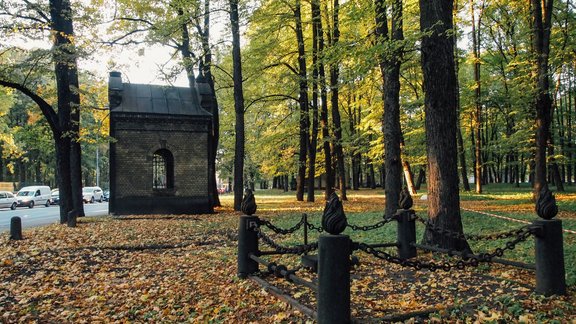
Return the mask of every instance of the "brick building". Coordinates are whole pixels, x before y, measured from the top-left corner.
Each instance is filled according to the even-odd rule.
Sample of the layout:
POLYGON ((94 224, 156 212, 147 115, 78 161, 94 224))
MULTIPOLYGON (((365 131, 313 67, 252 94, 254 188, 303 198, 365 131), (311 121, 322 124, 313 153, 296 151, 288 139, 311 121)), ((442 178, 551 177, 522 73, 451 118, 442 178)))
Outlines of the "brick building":
POLYGON ((212 116, 200 106, 200 100, 189 88, 139 84, 123 83, 119 72, 111 72, 109 86, 110 116, 110 134, 113 139, 110 144, 110 213, 117 215, 140 214, 192 214, 213 212, 211 197, 209 193, 209 164, 208 157, 210 146, 209 134, 212 130, 212 116))

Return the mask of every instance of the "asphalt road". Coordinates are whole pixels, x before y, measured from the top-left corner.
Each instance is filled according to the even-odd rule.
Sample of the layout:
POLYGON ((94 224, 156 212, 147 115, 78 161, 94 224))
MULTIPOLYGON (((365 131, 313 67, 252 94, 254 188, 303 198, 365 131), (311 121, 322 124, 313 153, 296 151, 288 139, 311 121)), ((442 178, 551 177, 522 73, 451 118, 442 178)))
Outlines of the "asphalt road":
MULTIPOLYGON (((59 213, 59 205, 53 205, 49 207, 37 206, 31 209, 26 207, 19 207, 15 210, 11 210, 10 208, 0 208, 0 232, 10 231, 10 226, 11 218, 18 215, 22 221, 22 227, 27 228, 39 226, 56 223, 59 223, 60 218, 59 213)), ((99 216, 108 215, 108 202, 99 203, 97 202, 92 204, 85 204, 84 207, 86 216, 99 216)))

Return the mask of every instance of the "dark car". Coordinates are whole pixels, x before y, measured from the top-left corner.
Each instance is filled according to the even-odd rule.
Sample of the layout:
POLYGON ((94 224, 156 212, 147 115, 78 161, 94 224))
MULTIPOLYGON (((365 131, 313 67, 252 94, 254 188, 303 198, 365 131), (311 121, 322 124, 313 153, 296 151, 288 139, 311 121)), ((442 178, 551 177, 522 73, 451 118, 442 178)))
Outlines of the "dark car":
POLYGON ((105 190, 104 192, 103 190, 103 196, 102 194, 103 201, 109 201, 109 194, 110 194, 109 190, 105 190))

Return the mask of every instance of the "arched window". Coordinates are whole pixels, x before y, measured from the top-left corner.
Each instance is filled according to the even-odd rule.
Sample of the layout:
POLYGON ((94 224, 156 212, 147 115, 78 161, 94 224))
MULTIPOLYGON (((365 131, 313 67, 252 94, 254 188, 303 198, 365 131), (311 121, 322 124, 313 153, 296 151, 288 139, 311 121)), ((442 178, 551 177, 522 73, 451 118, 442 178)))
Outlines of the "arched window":
POLYGON ((166 149, 160 149, 155 152, 153 156, 153 189, 172 189, 174 186, 174 161, 172 153, 166 149))

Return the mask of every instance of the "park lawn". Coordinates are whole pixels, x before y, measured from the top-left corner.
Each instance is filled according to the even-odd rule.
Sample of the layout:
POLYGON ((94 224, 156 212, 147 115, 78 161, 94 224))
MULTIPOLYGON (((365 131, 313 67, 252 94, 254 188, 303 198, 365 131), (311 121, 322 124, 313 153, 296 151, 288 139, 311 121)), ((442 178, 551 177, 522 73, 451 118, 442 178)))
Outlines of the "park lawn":
MULTIPOLYGON (((25 230, 23 241, 9 241, 7 232, 0 235, 0 317, 2 322, 87 322, 194 322, 209 323, 256 322, 260 323, 305 322, 311 320, 252 281, 238 279, 236 275, 236 235, 239 214, 232 211, 232 196, 222 195, 223 206, 215 215, 167 215, 87 218, 80 220, 77 228, 55 225, 25 230)), ((576 321, 576 234, 564 233, 569 296, 546 298, 532 294, 535 273, 500 265, 484 265, 463 271, 418 271, 387 263, 357 251, 360 263, 352 272, 352 315, 361 322, 393 318, 388 316, 433 309, 432 318, 451 321, 459 319, 487 321, 576 321)), ((324 203, 319 191, 315 203, 295 202, 294 194, 268 190, 255 192, 258 208, 257 215, 283 228, 289 228, 300 220, 302 213, 307 213, 311 222, 319 226, 324 203)), ((469 209, 526 220, 535 218, 528 195, 486 188, 487 199, 465 199, 473 195, 463 193, 462 207, 469 209)), ((343 203, 350 224, 371 225, 381 220, 384 201, 383 190, 348 191, 349 200, 343 203)), ((524 225, 465 210, 462 217, 466 233, 486 234, 518 228, 524 225)), ((395 224, 391 223, 380 229, 367 232, 346 230, 353 240, 372 243, 395 242, 395 224)), ((309 291, 272 276, 264 278, 306 306, 314 308, 314 295, 309 291)), ((576 198, 576 193, 558 195, 561 218, 567 227, 575 230, 576 211, 569 206, 576 198)), ((505 254, 506 258, 533 263, 533 240, 529 239, 505 254)), ((267 230, 269 235, 283 244, 302 244, 302 231, 285 236, 276 235, 267 230)), ((505 245, 505 241, 471 243, 475 252, 487 251, 505 245)), ((420 193, 415 198, 414 208, 419 216, 426 218, 426 202, 419 199, 420 193)), ((285 256, 269 259, 294 267, 298 265, 298 258, 285 256)), ((438 256, 422 253, 418 259, 440 261, 438 256)), ((313 281, 313 274, 299 270, 298 274, 313 281)), ((420 238, 424 227, 417 222, 417 231, 420 238)), ((310 241, 317 237, 318 232, 310 232, 310 241)))

